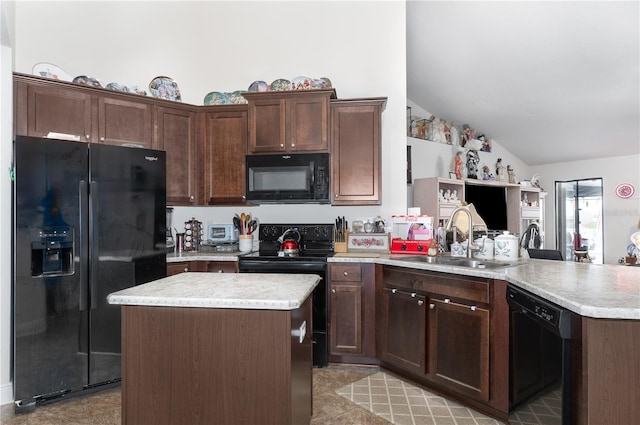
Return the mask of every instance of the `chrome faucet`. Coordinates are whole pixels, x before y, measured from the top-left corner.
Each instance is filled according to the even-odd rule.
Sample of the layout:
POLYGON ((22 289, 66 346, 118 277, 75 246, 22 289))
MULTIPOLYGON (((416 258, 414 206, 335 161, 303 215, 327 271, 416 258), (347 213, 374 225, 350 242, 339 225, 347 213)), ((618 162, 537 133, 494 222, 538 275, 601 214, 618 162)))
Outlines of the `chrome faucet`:
POLYGON ((483 238, 482 246, 477 246, 473 240, 473 219, 472 214, 468 207, 464 206, 460 206, 453 210, 448 222, 445 230, 445 234, 453 228, 454 229, 453 238, 453 242, 456 243, 456 238, 457 228, 453 224, 455 216, 460 212, 463 212, 467 214, 469 222, 467 240, 467 258, 471 258, 471 253, 477 251, 483 250, 484 246, 485 238, 483 238))

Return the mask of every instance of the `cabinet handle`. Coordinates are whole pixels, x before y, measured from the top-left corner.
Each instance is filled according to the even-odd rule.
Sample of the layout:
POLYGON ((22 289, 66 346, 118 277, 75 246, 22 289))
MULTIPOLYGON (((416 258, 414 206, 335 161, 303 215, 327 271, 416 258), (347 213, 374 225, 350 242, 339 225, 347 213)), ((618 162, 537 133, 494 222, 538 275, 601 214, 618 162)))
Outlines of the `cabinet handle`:
POLYGON ((190 198, 191 202, 192 201, 195 199, 194 195, 191 195, 190 198))
POLYGON ((216 272, 219 273, 223 273, 225 272, 221 269, 220 269, 216 272))
POLYGON ((344 271, 343 274, 344 276, 348 276, 348 272, 346 271, 344 271))
POLYGON ((189 270, 190 269, 186 267, 184 270, 184 272, 188 272, 189 270))
POLYGON ((445 303, 450 303, 450 299, 446 298, 444 300, 445 303))
POLYGON ((295 143, 293 143, 292 142, 291 147, 295 147, 295 143))
POLYGON ((334 198, 336 199, 340 196, 337 194, 338 193, 334 194, 334 198))
POLYGON ((105 137, 100 137, 100 141, 103 142, 105 141, 105 137))
POLYGON ((429 307, 432 311, 435 307, 435 304, 431 303, 430 302, 429 307))
POLYGON ((414 298, 418 295, 416 293, 412 293, 409 295, 413 298, 414 298))
POLYGON ((88 134, 86 134, 85 137, 88 141, 90 139, 90 135, 88 134))
POLYGON ((334 288, 332 288, 331 291, 332 293, 336 293, 336 289, 334 288))
POLYGON ((476 311, 476 306, 474 305, 472 306, 470 306, 471 311, 476 311))
POLYGON ((394 294, 398 293, 397 292, 397 290, 398 289, 395 288, 391 289, 391 292, 394 294))
POLYGON ((284 144, 280 144, 280 147, 283 148, 284 148, 284 144))
POLYGON ((418 300, 418 306, 422 306, 424 303, 424 301, 422 300, 418 300))

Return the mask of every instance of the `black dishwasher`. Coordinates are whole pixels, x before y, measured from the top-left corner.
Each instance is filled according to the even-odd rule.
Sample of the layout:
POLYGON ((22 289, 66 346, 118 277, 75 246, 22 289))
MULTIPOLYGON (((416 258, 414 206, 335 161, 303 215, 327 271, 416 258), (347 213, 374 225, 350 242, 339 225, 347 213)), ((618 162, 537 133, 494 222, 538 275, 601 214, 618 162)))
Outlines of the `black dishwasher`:
POLYGON ((508 284, 507 291, 507 300, 510 308, 509 379, 509 393, 510 415, 523 422, 570 425, 572 421, 572 411, 571 364, 572 312, 524 290, 508 284))

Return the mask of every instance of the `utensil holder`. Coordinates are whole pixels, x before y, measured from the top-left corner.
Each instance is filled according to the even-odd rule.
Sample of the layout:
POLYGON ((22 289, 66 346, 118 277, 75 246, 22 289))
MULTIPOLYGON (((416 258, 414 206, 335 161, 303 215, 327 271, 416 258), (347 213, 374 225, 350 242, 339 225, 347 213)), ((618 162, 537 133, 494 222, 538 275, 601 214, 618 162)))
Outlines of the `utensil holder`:
POLYGON ((253 251, 253 234, 241 234, 243 235, 239 235, 239 251, 244 253, 253 251))
POLYGON ((348 243, 349 233, 347 230, 345 233, 345 241, 343 242, 334 241, 334 252, 339 253, 349 252, 348 251, 348 243))

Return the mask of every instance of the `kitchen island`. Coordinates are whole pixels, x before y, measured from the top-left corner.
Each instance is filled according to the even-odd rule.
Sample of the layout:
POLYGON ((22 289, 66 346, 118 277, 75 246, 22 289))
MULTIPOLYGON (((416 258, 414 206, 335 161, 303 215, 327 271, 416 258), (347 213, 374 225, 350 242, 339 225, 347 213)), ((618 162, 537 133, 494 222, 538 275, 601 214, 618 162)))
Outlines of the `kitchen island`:
POLYGON ((139 424, 309 424, 312 412, 312 394, 311 295, 319 280, 317 275, 182 273, 108 295, 109 303, 122 305, 122 424, 139 424))

